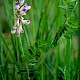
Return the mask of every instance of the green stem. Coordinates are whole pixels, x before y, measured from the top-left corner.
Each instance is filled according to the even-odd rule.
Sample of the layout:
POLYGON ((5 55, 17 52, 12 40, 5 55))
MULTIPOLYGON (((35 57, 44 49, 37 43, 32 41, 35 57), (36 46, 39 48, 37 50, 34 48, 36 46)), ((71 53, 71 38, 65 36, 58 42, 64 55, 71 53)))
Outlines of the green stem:
POLYGON ((44 79, 43 76, 44 78, 43 73, 43 62, 41 65, 41 80, 45 80, 44 79))
MULTIPOLYGON (((2 56, 3 58, 2 53, 2 41, 0 37, 0 75, 1 79, 3 79, 3 75, 2 70, 3 72, 3 61, 2 56)), ((0 34, 2 34, 2 30, 1 19, 0 22, 0 34)))
POLYGON ((16 61, 16 60, 12 54, 12 53, 7 44, 3 36, 0 34, 0 36, 2 40, 10 54, 17 68, 19 68, 19 66, 17 62, 16 61))
POLYGON ((30 46, 30 42, 29 39, 25 26, 23 26, 24 30, 25 30, 24 35, 25 33, 25 38, 27 42, 27 45, 30 46))
POLYGON ((65 80, 70 80, 70 63, 71 59, 70 61, 71 48, 71 39, 69 38, 67 39, 65 40, 67 40, 66 49, 66 50, 65 63, 66 64, 65 75, 65 80))

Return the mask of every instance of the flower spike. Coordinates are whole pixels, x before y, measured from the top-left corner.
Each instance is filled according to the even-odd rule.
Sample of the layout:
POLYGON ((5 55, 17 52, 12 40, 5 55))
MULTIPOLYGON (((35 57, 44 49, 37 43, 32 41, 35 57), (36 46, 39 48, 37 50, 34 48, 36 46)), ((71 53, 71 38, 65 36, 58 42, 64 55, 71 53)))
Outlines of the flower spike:
POLYGON ((12 34, 15 34, 16 33, 18 38, 20 36, 20 33, 24 33, 24 31, 22 27, 22 23, 27 25, 30 24, 30 20, 24 20, 24 18, 21 16, 26 15, 26 11, 29 10, 32 7, 30 6, 26 3, 25 5, 23 5, 25 0, 19 0, 19 2, 17 1, 15 2, 16 17, 17 18, 14 23, 13 29, 11 31, 12 34), (23 6, 22 5, 23 5, 23 6))

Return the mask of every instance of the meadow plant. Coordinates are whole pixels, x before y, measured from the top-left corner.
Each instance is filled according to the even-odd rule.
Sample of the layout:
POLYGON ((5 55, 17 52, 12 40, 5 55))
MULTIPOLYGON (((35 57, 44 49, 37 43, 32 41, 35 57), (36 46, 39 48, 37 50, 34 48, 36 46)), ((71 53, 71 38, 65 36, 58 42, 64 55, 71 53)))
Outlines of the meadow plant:
MULTIPOLYGON (((78 0, 3 0, 2 1, 4 5, 4 10, 3 13, 6 13, 2 16, 6 15, 5 17, 6 21, 6 25, 4 25, 2 24, 0 19, 0 80, 74 80, 80 80, 80 76, 78 75, 80 72, 80 58, 77 56, 80 55, 80 46, 78 52, 78 47, 77 41, 78 43, 78 38, 79 37, 75 36, 80 33, 80 31, 78 31, 78 9, 77 11, 78 4, 78 0), (31 9, 29 15, 27 14, 26 16, 26 11, 27 13, 29 9, 31 9), (27 4, 28 3, 30 3, 31 7, 27 4), (24 35, 21 35, 21 33, 24 33, 24 35), (31 20, 26 20, 28 18, 31 20), (28 25, 29 27, 24 27, 28 25), (9 31, 4 30, 6 29, 9 30, 9 31), (26 3, 25 3, 25 1, 26 1, 28 2, 26 3), (14 22, 14 26, 13 26, 13 22, 14 22), (12 25, 13 27, 13 29, 12 30, 12 25), (74 35, 75 32, 76 35, 74 35), (10 33, 11 31, 11 35, 10 33)), ((0 9, 2 13, 2 11, 3 9, 0 9)))
POLYGON ((20 1, 16 1, 15 4, 16 15, 17 19, 15 20, 13 30, 11 30, 12 35, 13 34, 16 33, 19 38, 21 32, 22 34, 24 31, 22 27, 22 23, 28 25, 30 22, 30 20, 23 20, 25 19, 21 16, 26 15, 26 11, 30 9, 32 7, 27 4, 27 2, 24 6, 23 4, 25 0, 18 0, 20 1), (23 5, 23 6, 22 7, 22 5, 23 5))

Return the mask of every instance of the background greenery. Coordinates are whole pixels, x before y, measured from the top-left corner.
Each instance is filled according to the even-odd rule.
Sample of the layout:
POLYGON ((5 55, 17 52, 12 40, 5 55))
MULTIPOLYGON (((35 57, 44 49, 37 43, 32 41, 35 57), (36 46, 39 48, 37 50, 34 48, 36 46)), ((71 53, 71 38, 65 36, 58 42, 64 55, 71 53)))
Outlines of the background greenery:
POLYGON ((30 25, 26 26, 27 25, 23 25, 23 28, 25 32, 19 37, 16 36, 16 34, 12 35, 11 33, 11 29, 13 28, 15 17, 15 13, 14 8, 15 0, 4 0, 0 1, 0 80, 80 80, 80 60, 80 31, 78 23, 79 21, 79 4, 80 2, 77 0, 25 0, 25 4, 27 2, 30 6, 31 4, 31 9, 28 11, 26 16, 23 16, 27 19, 30 19, 31 22, 30 25))

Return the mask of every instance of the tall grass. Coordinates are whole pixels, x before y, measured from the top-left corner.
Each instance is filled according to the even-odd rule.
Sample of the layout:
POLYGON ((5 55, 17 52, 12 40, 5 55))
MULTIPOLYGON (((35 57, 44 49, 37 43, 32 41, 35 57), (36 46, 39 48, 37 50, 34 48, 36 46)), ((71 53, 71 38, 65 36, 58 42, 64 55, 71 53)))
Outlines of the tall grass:
POLYGON ((2 14, 5 17, 1 17, 0 20, 1 21, 0 24, 0 80, 72 80, 73 78, 76 80, 76 77, 75 77, 77 70, 77 66, 75 66, 79 64, 77 63, 78 59, 78 55, 77 52, 75 48, 73 48, 72 43, 75 47, 76 41, 75 39, 75 43, 72 42, 74 37, 77 35, 78 25, 78 14, 77 9, 78 5, 78 1, 74 0, 56 0, 58 1, 52 0, 25 0, 25 4, 26 2, 31 5, 31 10, 29 11, 27 11, 27 15, 23 17, 30 20, 31 21, 30 25, 23 25, 24 33, 19 36, 21 37, 17 37, 16 34, 13 35, 10 33, 12 28, 13 28, 15 17, 16 19, 14 6, 15 4, 15 0, 3 0, 2 3, 3 6, 1 8, 5 9, 4 10, 2 14), (76 35, 73 34, 75 33, 76 35))

